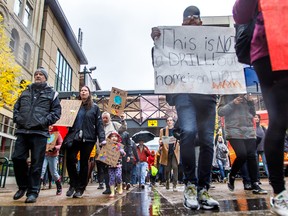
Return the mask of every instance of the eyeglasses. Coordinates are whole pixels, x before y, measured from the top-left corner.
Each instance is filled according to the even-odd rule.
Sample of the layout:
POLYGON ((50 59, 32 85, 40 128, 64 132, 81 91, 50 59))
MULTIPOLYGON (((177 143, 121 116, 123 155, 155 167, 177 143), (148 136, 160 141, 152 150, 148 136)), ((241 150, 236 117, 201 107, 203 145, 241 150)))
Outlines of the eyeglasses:
POLYGON ((199 19, 200 21, 200 16, 198 15, 190 15, 186 17, 188 18, 186 19, 192 19, 190 18, 199 19))

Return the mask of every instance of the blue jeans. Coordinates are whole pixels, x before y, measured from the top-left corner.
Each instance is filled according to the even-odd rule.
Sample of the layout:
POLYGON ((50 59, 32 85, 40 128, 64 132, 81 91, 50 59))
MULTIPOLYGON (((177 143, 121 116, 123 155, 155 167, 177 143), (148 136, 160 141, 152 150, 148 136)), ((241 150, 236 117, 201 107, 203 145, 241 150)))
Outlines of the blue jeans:
POLYGON ((216 159, 216 161, 218 165, 220 171, 221 179, 222 180, 226 177, 225 174, 225 170, 226 160, 224 160, 216 159))
POLYGON ((209 190, 211 169, 213 160, 214 148, 213 144, 215 123, 216 109, 216 95, 186 94, 179 94, 174 99, 178 118, 179 126, 181 130, 180 141, 180 150, 182 161, 185 177, 185 183, 190 182, 196 185, 200 188, 205 188, 209 190), (200 149, 198 168, 198 179, 196 173, 195 142, 196 133, 198 133, 200 149))
POLYGON ((138 181, 137 168, 135 164, 133 164, 131 174, 131 184, 133 185, 137 183, 138 181))
POLYGON ((147 171, 148 163, 146 162, 139 162, 138 164, 137 162, 136 168, 137 166, 137 170, 138 176, 139 184, 145 184, 146 175, 147 171))
POLYGON ((60 174, 59 176, 57 168, 58 164, 58 156, 48 156, 46 155, 44 159, 43 165, 42 168, 41 179, 43 179, 47 168, 47 165, 49 165, 49 170, 54 180, 56 181, 60 179, 60 174))

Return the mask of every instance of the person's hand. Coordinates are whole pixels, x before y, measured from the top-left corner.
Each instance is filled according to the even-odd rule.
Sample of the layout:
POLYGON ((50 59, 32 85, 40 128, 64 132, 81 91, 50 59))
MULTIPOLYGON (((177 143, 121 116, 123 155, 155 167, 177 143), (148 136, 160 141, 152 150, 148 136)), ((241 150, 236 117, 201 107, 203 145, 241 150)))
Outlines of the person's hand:
POLYGON ((131 161, 130 160, 130 157, 127 157, 127 162, 131 161))
POLYGON ((239 96, 237 97, 233 100, 233 103, 237 105, 242 103, 244 99, 243 97, 239 96))
POLYGON ((247 101, 253 101, 253 97, 251 93, 250 92, 247 96, 247 101))
POLYGON ((156 27, 153 27, 152 30, 151 34, 151 38, 154 40, 157 40, 161 35, 160 29, 156 27))

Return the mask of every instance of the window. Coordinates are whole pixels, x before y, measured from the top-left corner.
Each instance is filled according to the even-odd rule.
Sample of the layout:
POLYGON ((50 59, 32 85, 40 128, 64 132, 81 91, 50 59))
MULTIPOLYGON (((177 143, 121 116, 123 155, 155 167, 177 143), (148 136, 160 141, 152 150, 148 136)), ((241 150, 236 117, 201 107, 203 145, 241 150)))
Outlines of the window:
POLYGON ((21 14, 22 3, 23 5, 22 0, 15 0, 14 8, 14 12, 19 18, 21 14))
POLYGON ((19 39, 19 35, 16 29, 12 29, 11 36, 11 38, 9 46, 13 53, 14 53, 15 57, 17 56, 18 49, 19 39))
POLYGON ((24 47, 23 58, 23 65, 28 68, 29 68, 30 64, 31 53, 31 49, 28 43, 25 43, 24 47))
POLYGON ((56 72, 55 87, 57 91, 71 91, 72 77, 72 69, 60 51, 58 49, 57 53, 56 72))
POLYGON ((24 17, 23 22, 24 24, 27 28, 30 27, 31 22, 32 18, 32 10, 33 12, 32 8, 28 2, 27 3, 25 7, 24 17))

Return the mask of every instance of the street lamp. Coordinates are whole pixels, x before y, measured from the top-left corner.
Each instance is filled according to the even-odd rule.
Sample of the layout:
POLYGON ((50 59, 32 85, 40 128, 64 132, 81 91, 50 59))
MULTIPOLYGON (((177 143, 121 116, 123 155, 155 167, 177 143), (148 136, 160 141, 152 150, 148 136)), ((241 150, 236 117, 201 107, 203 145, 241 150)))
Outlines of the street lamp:
POLYGON ((83 74, 84 74, 84 85, 87 85, 86 80, 86 74, 92 73, 93 71, 97 69, 97 67, 96 66, 90 67, 88 70, 86 66, 84 66, 83 71, 78 73, 83 74))

